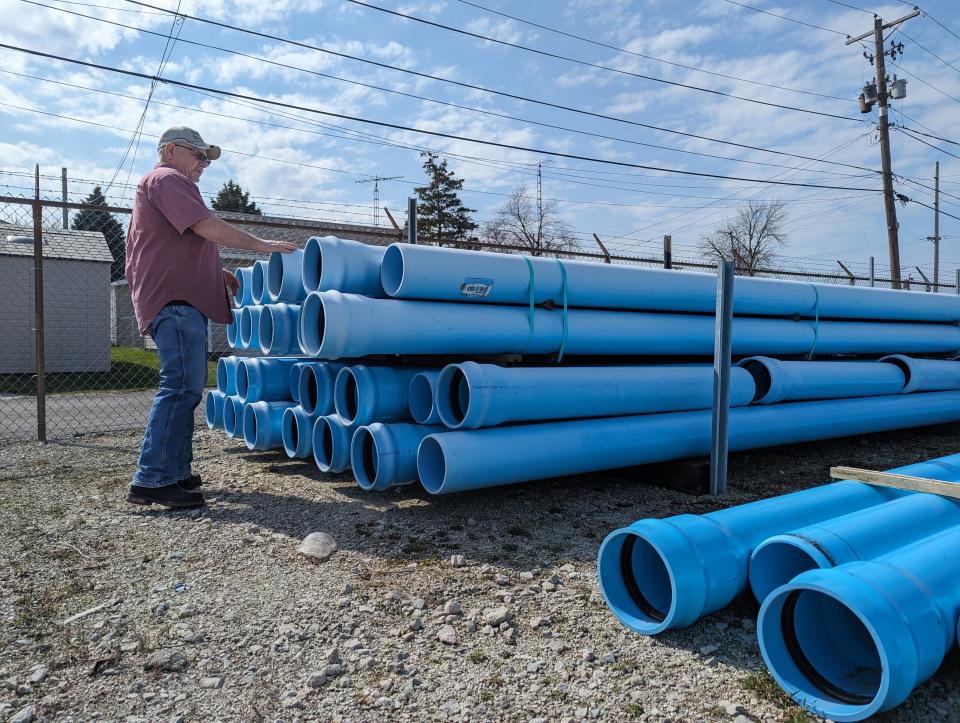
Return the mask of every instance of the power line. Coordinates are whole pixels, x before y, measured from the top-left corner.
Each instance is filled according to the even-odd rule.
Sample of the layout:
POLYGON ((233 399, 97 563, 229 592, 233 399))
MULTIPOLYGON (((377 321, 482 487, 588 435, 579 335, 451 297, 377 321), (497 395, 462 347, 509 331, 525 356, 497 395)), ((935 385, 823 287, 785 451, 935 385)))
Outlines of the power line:
POLYGON ((960 159, 960 156, 937 146, 913 135, 901 126, 894 126, 895 130, 897 130, 902 134, 913 140, 949 156, 960 159))
POLYGON ((765 106, 848 121, 861 122, 860 119, 793 106, 785 105, 737 95, 725 92, 616 68, 570 57, 498 39, 382 7, 359 0, 344 0, 350 3, 390 15, 403 18, 440 29, 535 54, 621 75, 724 97, 765 106))
POLYGON ((864 9, 838 0, 827 0, 828 2, 862 12, 868 14, 872 16, 876 14, 872 12, 864 9))
POLYGON ((795 23, 816 29, 832 33, 846 37, 850 37, 846 33, 810 23, 781 15, 733 0, 725 0, 726 2, 760 13, 768 15, 787 21, 795 23))
POLYGON ((462 4, 476 8, 489 13, 556 34, 622 53, 672 66, 703 73, 731 80, 781 90, 830 99, 854 102, 852 99, 783 86, 739 77, 667 60, 646 54, 633 51, 586 37, 564 31, 512 15, 466 0, 456 0, 462 4))
MULTIPOLYGON (((774 181, 661 167, 535 148, 429 130, 293 104, 166 78, 156 78, 161 82, 180 87, 203 90, 229 97, 255 101, 269 105, 303 111, 381 127, 501 148, 537 154, 629 168, 635 168, 696 177, 713 178, 750 183, 768 183, 773 185, 820 188, 835 190, 870 191, 880 192, 879 189, 774 181)), ((151 80, 156 77, 145 74, 12 45, 0 42, 0 47, 31 55, 133 77, 151 80)))
POLYGON ((955 102, 960 103, 960 98, 953 96, 914 74, 909 71, 901 65, 899 65, 898 69, 905 74, 932 89, 947 98, 955 102))
MULTIPOLYGON (((777 164, 729 157, 622 138, 594 132, 570 128, 554 124, 515 116, 486 109, 482 109, 376 85, 304 68, 235 50, 192 40, 180 39, 180 42, 226 53, 268 64, 370 89, 454 108, 528 124, 609 140, 685 154, 749 164, 782 167, 777 164)), ((808 160, 808 156, 704 136, 575 109, 570 109, 575 112, 620 122, 652 130, 765 153, 808 160)), ((20 0, 26 3, 146 34, 164 37, 161 33, 45 4, 36 0, 20 0)), ((840 162, 829 161, 825 163, 877 173, 874 169, 840 162)), ((541 102, 530 99, 522 99, 536 104, 541 102)), ((182 14, 177 17, 192 17, 182 14)))
MULTIPOLYGON (((908 198, 907 201, 909 202, 916 203, 919 205, 931 210, 937 210, 932 206, 912 198, 908 198)), ((940 214, 947 216, 956 220, 960 221, 960 216, 956 216, 945 211, 941 208, 939 211, 940 214)))
POLYGON ((942 63, 946 65, 960 74, 960 68, 958 68, 935 53, 902 31, 901 34, 909 41, 913 43, 917 46, 942 63))

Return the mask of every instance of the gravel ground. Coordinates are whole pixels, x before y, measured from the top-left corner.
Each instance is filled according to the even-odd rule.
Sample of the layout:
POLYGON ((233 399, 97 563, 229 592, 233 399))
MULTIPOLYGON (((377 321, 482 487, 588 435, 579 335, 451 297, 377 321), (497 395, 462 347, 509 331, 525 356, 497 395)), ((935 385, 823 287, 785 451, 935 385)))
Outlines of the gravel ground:
MULTIPOLYGON (((521 721, 810 720, 783 696, 764 670, 753 631, 757 605, 745 598, 685 629, 650 638, 628 633, 606 610, 595 581, 595 554, 605 534, 638 518, 711 510, 820 483, 833 463, 881 469, 955 452, 960 425, 945 426, 735 455, 730 460, 732 493, 720 503, 638 483, 636 471, 579 477, 439 498, 412 487, 381 494, 363 493, 349 476, 324 477, 311 465, 255 452, 205 429, 197 434, 195 470, 203 474, 209 507, 199 512, 133 507, 123 501, 140 433, 89 437, 69 443, 15 443, 0 449, 0 718, 12 720, 516 720, 521 721), (299 543, 312 531, 329 533, 340 548, 324 563, 297 554, 299 543)), ((941 671, 884 721, 955 720, 960 706, 960 656, 953 653, 941 671)))

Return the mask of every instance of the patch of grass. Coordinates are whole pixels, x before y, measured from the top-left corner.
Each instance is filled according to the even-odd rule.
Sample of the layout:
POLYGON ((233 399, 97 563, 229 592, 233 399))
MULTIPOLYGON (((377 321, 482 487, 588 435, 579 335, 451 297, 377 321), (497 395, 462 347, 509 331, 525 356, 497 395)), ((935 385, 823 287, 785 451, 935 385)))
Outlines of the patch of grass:
POLYGON ((570 695, 565 691, 557 689, 551 691, 550 696, 549 696, 551 700, 563 703, 567 701, 570 695))
POLYGON ((633 718, 638 718, 644 714, 644 708, 640 704, 633 702, 626 704, 625 708, 628 715, 633 718))
POLYGON ((527 529, 521 526, 512 526, 507 529, 507 533, 513 536, 529 537, 530 533, 527 529))
POLYGON ((468 656, 468 659, 473 663, 478 665, 483 663, 487 661, 488 657, 484 653, 479 650, 474 649, 468 656))
POLYGON ((789 716, 784 719, 789 723, 813 723, 816 719, 808 715, 787 695, 767 672, 753 672, 738 681, 744 690, 752 693, 758 697, 767 700, 786 712, 789 716))
MULTIPOLYGON (((159 361, 155 351, 129 347, 112 347, 110 351, 111 367, 109 372, 68 372, 48 373, 45 378, 45 389, 48 394, 69 393, 104 390, 144 390, 155 389, 159 383, 159 361)), ((35 374, 0 374, 0 393, 35 395, 36 391, 35 374)), ((216 362, 208 361, 206 387, 216 387, 216 362)))

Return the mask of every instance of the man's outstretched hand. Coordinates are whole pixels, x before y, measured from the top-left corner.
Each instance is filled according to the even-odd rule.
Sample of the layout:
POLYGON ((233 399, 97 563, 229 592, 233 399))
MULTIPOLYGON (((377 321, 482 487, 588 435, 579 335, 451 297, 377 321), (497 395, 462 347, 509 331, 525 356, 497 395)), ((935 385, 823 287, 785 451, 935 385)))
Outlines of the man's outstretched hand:
POLYGON ((283 241, 265 240, 261 240, 262 248, 259 250, 265 253, 279 252, 280 253, 291 253, 299 248, 296 244, 283 241))
POLYGON ((235 275, 226 269, 223 269, 224 282, 225 282, 227 288, 232 296, 236 296, 240 289, 240 285, 239 281, 235 275))

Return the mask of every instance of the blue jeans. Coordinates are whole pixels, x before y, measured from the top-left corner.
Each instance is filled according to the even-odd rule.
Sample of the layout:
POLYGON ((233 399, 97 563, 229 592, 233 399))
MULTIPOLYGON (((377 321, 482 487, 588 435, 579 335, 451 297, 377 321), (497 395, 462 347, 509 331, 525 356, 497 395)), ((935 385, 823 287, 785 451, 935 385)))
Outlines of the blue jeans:
POLYGON ((159 487, 173 484, 190 476, 191 472, 194 413, 201 399, 207 375, 206 344, 207 321, 205 316, 193 307, 183 305, 171 306, 164 306, 151 323, 148 332, 156 343, 160 370, 160 385, 150 411, 138 461, 138 469, 133 477, 132 486, 159 487))

